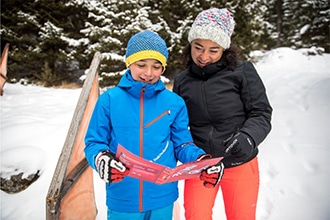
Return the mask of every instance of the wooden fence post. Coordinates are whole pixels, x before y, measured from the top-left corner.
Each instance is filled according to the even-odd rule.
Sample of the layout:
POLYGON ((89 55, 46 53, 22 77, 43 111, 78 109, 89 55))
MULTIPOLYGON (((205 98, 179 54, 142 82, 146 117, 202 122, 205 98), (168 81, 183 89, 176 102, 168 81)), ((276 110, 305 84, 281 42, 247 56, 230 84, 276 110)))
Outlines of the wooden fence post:
POLYGON ((99 96, 98 75, 99 68, 102 57, 100 53, 96 52, 92 61, 77 104, 75 110, 66 139, 55 170, 48 192, 46 199, 46 220, 71 219, 88 220, 96 218, 97 212, 94 195, 93 176, 93 171, 88 165, 84 153, 84 138, 89 121, 96 102, 99 96))
POLYGON ((7 61, 9 49, 9 44, 7 43, 4 48, 1 58, 0 69, 0 94, 2 97, 3 93, 3 88, 6 82, 7 78, 7 61))

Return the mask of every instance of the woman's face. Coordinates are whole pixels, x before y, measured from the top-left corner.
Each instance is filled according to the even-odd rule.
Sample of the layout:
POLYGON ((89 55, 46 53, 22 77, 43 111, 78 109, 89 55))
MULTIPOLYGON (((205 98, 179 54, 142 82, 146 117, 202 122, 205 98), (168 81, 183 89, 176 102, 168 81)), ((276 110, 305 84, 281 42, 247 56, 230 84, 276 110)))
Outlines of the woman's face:
POLYGON ((163 71, 163 69, 162 65, 158 60, 154 59, 145 59, 134 62, 129 67, 130 71, 131 69, 131 74, 134 80, 140 82, 149 83, 147 84, 152 84, 158 81, 163 71))
POLYGON ((224 49, 218 44, 210 40, 202 39, 196 39, 191 42, 191 56, 195 64, 200 67, 204 67, 208 65, 216 62, 219 61, 223 54, 224 49))

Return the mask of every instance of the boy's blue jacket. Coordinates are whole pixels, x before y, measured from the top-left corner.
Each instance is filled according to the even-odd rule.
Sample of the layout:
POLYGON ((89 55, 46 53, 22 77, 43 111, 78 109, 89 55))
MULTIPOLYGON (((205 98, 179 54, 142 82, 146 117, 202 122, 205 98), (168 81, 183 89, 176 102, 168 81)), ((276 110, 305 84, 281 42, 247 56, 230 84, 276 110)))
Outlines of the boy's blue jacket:
MULTIPOLYGON (((195 161, 199 155, 206 153, 203 150, 193 144, 193 140, 188 129, 188 119, 187 110, 183 99, 176 94, 166 89, 164 83, 160 81, 154 84, 147 84, 140 82, 134 81, 130 74, 130 70, 127 70, 116 87, 110 89, 100 96, 95 106, 85 138, 85 154, 90 166, 96 170, 95 162, 95 158, 99 152, 106 150, 116 153, 118 144, 120 144, 133 153, 153 162, 173 168, 177 165, 177 160, 183 163, 195 161)), ((168 183, 160 185, 145 181, 141 181, 130 177, 125 177, 121 182, 117 183, 106 184, 106 201, 108 208, 116 211, 127 212, 138 212, 156 209, 172 204, 178 197, 178 191, 177 182, 168 183)))

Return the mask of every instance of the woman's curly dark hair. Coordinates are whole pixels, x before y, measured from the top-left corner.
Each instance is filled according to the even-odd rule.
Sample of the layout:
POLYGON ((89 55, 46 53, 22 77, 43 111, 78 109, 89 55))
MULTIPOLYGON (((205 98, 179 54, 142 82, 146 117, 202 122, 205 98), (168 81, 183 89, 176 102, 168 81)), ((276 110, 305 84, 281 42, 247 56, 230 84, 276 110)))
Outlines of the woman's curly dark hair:
MULTIPOLYGON (((226 62, 229 69, 234 70, 236 67, 236 63, 238 59, 241 59, 241 54, 240 50, 235 44, 231 44, 229 49, 227 49, 223 52, 222 59, 226 62)), ((182 55, 181 53, 180 59, 181 63, 186 67, 187 67, 192 64, 193 61, 191 55, 191 43, 187 44, 183 50, 182 55)))

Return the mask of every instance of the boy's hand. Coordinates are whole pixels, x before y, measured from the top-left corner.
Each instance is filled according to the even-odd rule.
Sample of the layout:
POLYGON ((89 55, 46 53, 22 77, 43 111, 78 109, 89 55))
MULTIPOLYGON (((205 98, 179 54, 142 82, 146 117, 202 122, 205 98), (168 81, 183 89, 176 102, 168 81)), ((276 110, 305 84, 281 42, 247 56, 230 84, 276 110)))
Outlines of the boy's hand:
POLYGON ((219 183, 222 178, 224 171, 224 165, 221 161, 215 165, 208 168, 202 171, 200 176, 200 180, 204 181, 204 186, 208 188, 213 188, 219 183))
MULTIPOLYGON (((204 186, 208 188, 214 188, 220 181, 223 175, 224 169, 224 165, 221 161, 216 164, 216 165, 209 167, 201 172, 200 176, 200 180, 204 181, 204 186)), ((213 157, 209 154, 202 154, 204 155, 200 155, 197 160, 198 161, 206 159, 210 159, 213 157)))
POLYGON ((101 179, 108 183, 116 182, 120 182, 124 177, 128 175, 129 171, 129 169, 125 167, 125 165, 115 159, 115 155, 113 154, 109 151, 103 151, 98 154, 96 158, 96 165, 99 175, 101 179))

